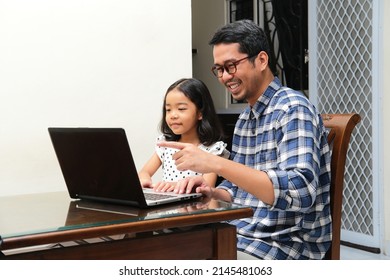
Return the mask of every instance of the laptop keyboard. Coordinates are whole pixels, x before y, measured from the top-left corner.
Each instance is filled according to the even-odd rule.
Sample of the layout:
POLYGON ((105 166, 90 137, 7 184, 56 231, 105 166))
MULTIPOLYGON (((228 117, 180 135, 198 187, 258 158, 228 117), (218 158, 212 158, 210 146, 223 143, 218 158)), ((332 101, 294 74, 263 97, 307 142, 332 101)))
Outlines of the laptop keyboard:
POLYGON ((164 194, 148 193, 144 193, 146 200, 157 200, 173 197, 174 197, 176 196, 164 194))

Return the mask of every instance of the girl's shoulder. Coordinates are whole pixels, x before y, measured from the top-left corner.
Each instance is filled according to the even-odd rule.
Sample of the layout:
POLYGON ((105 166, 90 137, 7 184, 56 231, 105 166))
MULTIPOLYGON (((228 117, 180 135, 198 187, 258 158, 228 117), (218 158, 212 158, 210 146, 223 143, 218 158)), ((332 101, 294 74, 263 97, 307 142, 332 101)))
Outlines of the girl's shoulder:
POLYGON ((221 157, 228 158, 230 154, 230 153, 226 148, 227 144, 226 143, 222 141, 219 141, 209 146, 204 146, 206 145, 200 144, 199 147, 200 149, 213 154, 216 155, 223 156, 221 157))
POLYGON ((162 134, 158 136, 156 140, 157 142, 160 141, 165 141, 166 139, 164 135, 162 134))
POLYGON ((161 160, 164 156, 168 148, 162 147, 161 148, 158 144, 157 146, 158 142, 165 141, 166 139, 164 135, 159 135, 156 140, 155 149, 155 151, 161 160))
POLYGON ((168 141, 164 135, 159 135, 156 140, 155 147, 155 149, 158 155, 160 156, 166 154, 168 155, 169 154, 171 155, 174 154, 172 153, 177 151, 178 150, 173 148, 167 147, 162 147, 158 145, 158 142, 164 141, 168 141))

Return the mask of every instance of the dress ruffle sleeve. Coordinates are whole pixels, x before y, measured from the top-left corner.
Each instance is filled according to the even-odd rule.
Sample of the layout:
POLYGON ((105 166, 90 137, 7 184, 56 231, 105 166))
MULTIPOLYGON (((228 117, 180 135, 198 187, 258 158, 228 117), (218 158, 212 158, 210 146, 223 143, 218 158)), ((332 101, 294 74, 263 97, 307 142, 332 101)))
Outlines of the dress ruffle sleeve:
POLYGON ((162 159, 164 152, 165 148, 158 146, 157 143, 161 141, 165 141, 165 139, 164 135, 161 135, 157 137, 156 141, 155 150, 160 159, 162 159))
POLYGON ((199 148, 212 154, 220 156, 224 158, 229 158, 230 154, 230 153, 226 148, 227 144, 222 141, 219 141, 213 144, 214 145, 208 146, 200 145, 199 148))

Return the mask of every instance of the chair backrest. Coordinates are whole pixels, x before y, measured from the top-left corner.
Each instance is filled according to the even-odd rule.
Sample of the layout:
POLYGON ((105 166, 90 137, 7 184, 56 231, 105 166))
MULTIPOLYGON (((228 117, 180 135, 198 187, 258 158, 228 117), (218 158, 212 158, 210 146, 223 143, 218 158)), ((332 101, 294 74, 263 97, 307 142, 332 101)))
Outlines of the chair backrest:
POLYGON ((332 221, 332 243, 324 259, 332 260, 336 260, 340 259, 340 244, 341 222, 341 216, 343 192, 344 178, 345 166, 347 153, 351 135, 355 126, 360 122, 361 118, 359 114, 353 113, 351 114, 322 114, 325 127, 329 130, 328 141, 332 151, 331 162, 331 175, 330 198, 332 221))

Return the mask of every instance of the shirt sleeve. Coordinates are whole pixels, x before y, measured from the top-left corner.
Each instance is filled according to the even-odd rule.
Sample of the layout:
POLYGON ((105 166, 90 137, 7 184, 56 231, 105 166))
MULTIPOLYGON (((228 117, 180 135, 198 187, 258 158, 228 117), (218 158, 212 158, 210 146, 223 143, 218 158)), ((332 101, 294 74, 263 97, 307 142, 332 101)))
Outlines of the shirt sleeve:
POLYGON ((236 196, 236 194, 238 187, 234 185, 229 181, 225 179, 217 186, 215 187, 218 189, 223 189, 227 191, 230 195, 232 199, 236 196))
POLYGON ((321 141, 324 137, 320 124, 318 116, 308 108, 304 106, 294 106, 280 114, 278 119, 276 120, 275 135, 278 146, 277 168, 265 170, 273 184, 275 191, 275 201, 271 208, 293 211, 300 211, 304 212, 312 207, 316 200, 319 184, 321 160, 321 151, 323 143, 321 141))

